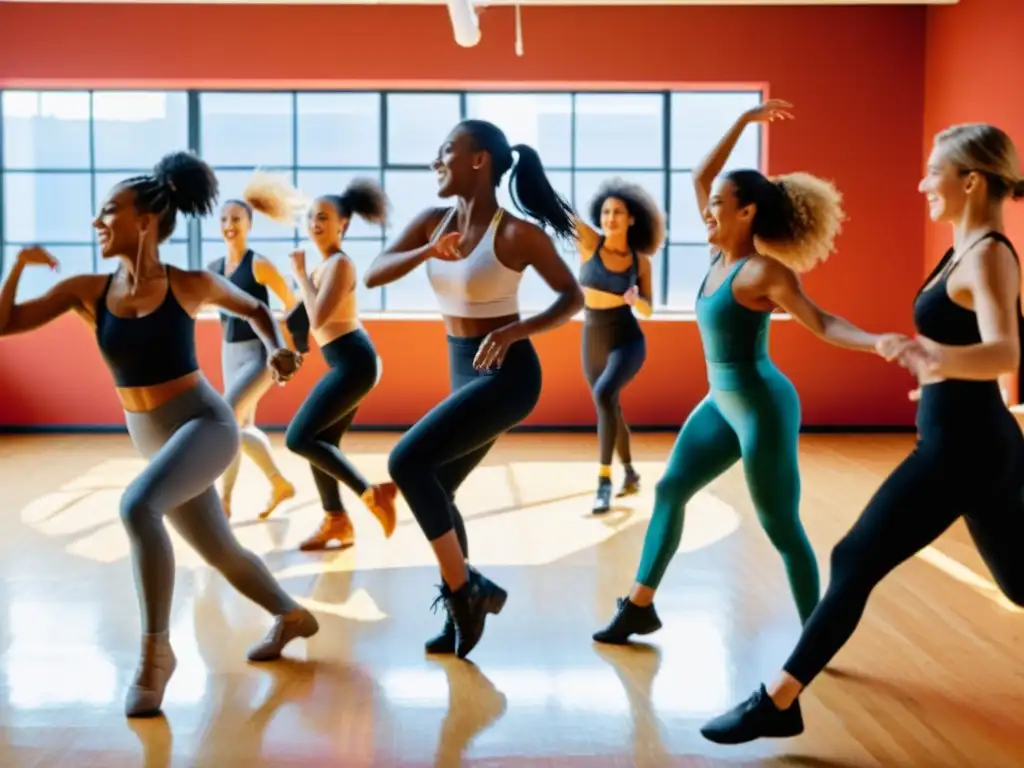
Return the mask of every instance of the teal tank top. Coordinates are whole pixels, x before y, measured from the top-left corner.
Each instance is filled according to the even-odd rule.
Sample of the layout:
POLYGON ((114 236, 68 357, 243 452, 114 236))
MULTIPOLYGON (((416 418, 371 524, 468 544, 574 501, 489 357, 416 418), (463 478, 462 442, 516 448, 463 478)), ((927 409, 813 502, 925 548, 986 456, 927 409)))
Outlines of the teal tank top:
MULTIPOLYGON (((770 313, 752 310, 739 304, 733 296, 732 285, 736 275, 747 259, 743 258, 734 265, 721 284, 711 295, 705 296, 706 275, 700 287, 696 301, 695 310, 709 375, 709 381, 714 387, 718 379, 724 384, 743 369, 760 368, 756 363, 768 361, 768 336, 770 313)), ((720 255, 715 257, 712 265, 720 259, 720 255)))

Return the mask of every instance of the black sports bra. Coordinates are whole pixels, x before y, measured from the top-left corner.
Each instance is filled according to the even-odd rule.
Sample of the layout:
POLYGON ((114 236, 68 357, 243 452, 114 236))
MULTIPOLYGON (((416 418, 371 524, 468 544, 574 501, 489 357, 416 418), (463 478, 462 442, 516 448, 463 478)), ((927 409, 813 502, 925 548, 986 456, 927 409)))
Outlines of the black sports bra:
MULTIPOLYGON (((270 298, 268 288, 257 281, 254 273, 255 253, 249 248, 231 274, 227 274, 226 257, 222 257, 211 264, 210 270, 224 276, 237 287, 266 305, 270 304, 270 298)), ((224 340, 228 343, 259 340, 259 336, 246 319, 220 312, 224 340)))
MULTIPOLYGON (((914 322, 918 333, 939 343, 952 346, 963 346, 982 343, 976 313, 957 304, 949 297, 947 282, 953 268, 952 259, 956 251, 951 247, 930 274, 915 298, 913 309, 914 322)), ((1019 257, 1011 241, 1001 233, 992 231, 985 234, 976 244, 990 238, 1007 246, 1019 262, 1019 257)), ((1018 334, 1024 349, 1024 319, 1021 300, 1018 296, 1017 305, 1018 334)), ((1018 389, 1024 391, 1024 382, 1018 375, 1018 389)), ((1022 366, 1024 366, 1024 355, 1022 355, 1022 366)), ((1019 391, 1018 398, 1024 393, 1019 391)))
POLYGON ((620 272, 611 270, 606 266, 601 258, 600 254, 605 238, 601 237, 592 256, 581 265, 579 272, 579 282, 581 286, 621 296, 638 283, 637 254, 631 249, 632 260, 629 267, 624 271, 620 272))
POLYGON ((168 285, 164 301, 152 312, 139 318, 122 318, 111 313, 107 307, 107 297, 114 274, 110 275, 97 303, 96 314, 96 335, 99 347, 118 387, 132 387, 153 386, 170 381, 199 370, 195 341, 195 320, 181 306, 174 295, 171 280, 171 267, 165 266, 168 285))

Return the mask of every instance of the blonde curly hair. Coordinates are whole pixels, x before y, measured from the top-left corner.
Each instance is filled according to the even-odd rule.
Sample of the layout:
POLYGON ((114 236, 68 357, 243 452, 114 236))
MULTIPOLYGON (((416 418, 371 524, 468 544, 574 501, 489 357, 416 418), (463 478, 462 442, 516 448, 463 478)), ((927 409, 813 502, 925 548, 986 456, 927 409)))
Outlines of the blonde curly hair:
POLYGON ((756 170, 732 171, 725 176, 733 183, 739 205, 757 204, 757 209, 752 226, 753 239, 758 252, 775 259, 799 273, 804 273, 827 260, 835 248, 835 242, 846 219, 841 192, 830 182, 805 172, 796 172, 768 178, 756 170))
POLYGON ((250 179, 242 195, 242 199, 249 207, 276 222, 288 226, 295 226, 304 211, 308 208, 310 201, 282 176, 263 171, 258 169, 250 179))

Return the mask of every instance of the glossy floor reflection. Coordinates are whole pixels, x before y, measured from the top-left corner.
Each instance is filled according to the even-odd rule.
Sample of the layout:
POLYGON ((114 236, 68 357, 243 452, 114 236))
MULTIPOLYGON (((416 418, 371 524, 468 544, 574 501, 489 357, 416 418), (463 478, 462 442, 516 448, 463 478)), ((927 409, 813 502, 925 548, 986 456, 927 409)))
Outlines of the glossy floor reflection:
MULTIPOLYGON (((592 435, 520 435, 504 438, 460 493, 475 564, 510 591, 510 600, 468 662, 425 658, 421 645, 442 623, 430 610, 437 578, 428 546, 405 507, 394 538, 385 542, 369 513, 349 494, 358 544, 345 552, 305 555, 294 548, 320 519, 309 470, 274 437, 275 449, 300 492, 266 523, 255 520, 267 487, 247 462, 235 498, 233 527, 244 544, 262 555, 290 592, 319 613, 323 631, 311 641, 293 645, 284 663, 256 666, 245 663, 245 649, 264 632, 269 621, 175 538, 178 572, 171 634, 179 666, 167 690, 164 719, 129 722, 122 715, 123 697, 137 658, 138 616, 125 536, 117 519, 118 496, 142 465, 124 436, 0 438, 0 474, 6 510, 0 522, 0 761, 3 766, 673 766, 677 765, 994 766, 1024 765, 1024 616, 1002 598, 960 524, 876 591, 860 632, 803 701, 809 731, 798 739, 725 749, 703 742, 696 729, 708 716, 744 697, 784 659, 799 630, 780 563, 757 523, 737 467, 692 502, 682 547, 657 599, 665 629, 633 648, 598 648, 589 635, 606 621, 634 574, 658 476, 672 437, 636 435, 634 448, 646 490, 600 520, 588 515, 593 487, 592 435)), ((805 522, 827 578, 827 554, 871 493, 909 447, 909 437, 806 437, 802 441, 805 522)), ((350 453, 371 478, 382 477, 395 436, 356 434, 346 443, 350 453)))

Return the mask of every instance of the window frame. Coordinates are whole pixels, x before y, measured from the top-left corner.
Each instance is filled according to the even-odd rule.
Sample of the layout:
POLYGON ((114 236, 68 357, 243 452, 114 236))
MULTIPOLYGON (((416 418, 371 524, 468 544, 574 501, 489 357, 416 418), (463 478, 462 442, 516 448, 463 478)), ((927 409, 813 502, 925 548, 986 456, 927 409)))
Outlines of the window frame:
MULTIPOLYGON (((752 84, 748 87, 693 87, 666 89, 610 89, 600 88, 548 89, 503 89, 500 85, 468 89, 275 89, 179 89, 167 90, 131 88, 116 89, 22 88, 0 89, 0 274, 6 274, 4 260, 7 250, 26 243, 6 240, 4 204, 7 174, 80 173, 89 175, 92 211, 98 204, 97 176, 120 171, 96 166, 95 113, 95 94, 118 90, 153 93, 185 93, 188 148, 202 156, 202 94, 233 94, 251 96, 288 94, 291 98, 291 166, 279 166, 297 185, 300 172, 354 173, 375 176, 383 186, 389 171, 429 171, 429 164, 390 162, 388 98, 393 94, 458 96, 460 120, 468 116, 467 103, 470 96, 569 96, 570 109, 569 123, 570 165, 548 165, 545 170, 567 174, 572 188, 568 192, 575 207, 584 216, 587 200, 575 201, 577 173, 627 174, 632 173, 662 173, 667 237, 657 255, 659 277, 652 320, 693 319, 693 303, 670 306, 671 262, 669 255, 672 247, 706 245, 702 242, 674 238, 670 227, 672 207, 672 180, 675 174, 693 172, 693 168, 672 166, 673 94, 689 93, 750 95, 762 103, 766 97, 765 86, 752 84), (7 169, 4 154, 3 95, 7 92, 75 91, 89 94, 89 169, 25 168, 7 169), (662 162, 658 167, 594 167, 578 165, 577 97, 660 95, 662 162), (378 156, 374 162, 361 165, 300 165, 300 96, 309 94, 355 94, 376 95, 379 112, 378 156)), ((174 235, 175 243, 186 243, 190 268, 202 268, 219 255, 213 246, 215 241, 204 234, 201 221, 191 220, 174 235)), ((395 310, 388 307, 388 286, 379 289, 379 308, 363 313, 378 318, 438 318, 437 310, 395 310)), ((280 237, 259 238, 257 244, 276 242, 296 249, 305 239, 300 229, 294 228, 290 236, 284 227, 280 237)), ((99 269, 99 255, 95 238, 56 243, 51 245, 91 246, 94 270, 99 269)), ((381 228, 380 237, 364 235, 352 239, 385 245, 395 230, 381 228)), ((757 167, 764 170, 764 134, 758 125, 757 145, 757 167)), ((252 166, 216 165, 215 171, 252 171, 252 166)))

